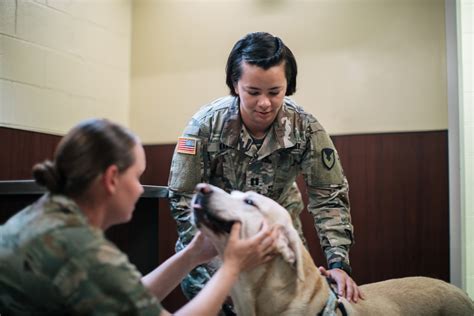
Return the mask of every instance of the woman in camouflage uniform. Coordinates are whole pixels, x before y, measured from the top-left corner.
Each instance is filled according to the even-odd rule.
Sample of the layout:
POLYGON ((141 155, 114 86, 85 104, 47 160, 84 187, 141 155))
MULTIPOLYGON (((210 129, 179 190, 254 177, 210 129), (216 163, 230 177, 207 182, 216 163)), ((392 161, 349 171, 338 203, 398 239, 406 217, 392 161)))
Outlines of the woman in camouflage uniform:
MULTIPOLYGON (((143 191, 139 179, 145 168, 145 156, 143 148, 135 136, 125 129, 106 120, 88 120, 78 125, 62 139, 56 151, 54 162, 47 161, 34 166, 34 176, 38 184, 47 186, 48 192, 37 201, 12 217, 0 229, 0 315, 169 315, 158 302, 171 291, 192 268, 209 260, 216 255, 216 251, 204 237, 198 234, 184 251, 172 257, 149 274, 143 277, 120 250, 105 238, 103 231, 112 225, 129 221, 136 202, 143 191)), ((224 257, 224 264, 200 295, 179 310, 176 314, 199 315, 216 315, 238 276, 239 272, 269 260, 269 254, 273 249, 273 239, 266 228, 253 238, 241 241, 238 236, 240 228, 239 224, 233 227, 230 241, 224 257)))
MULTIPOLYGON (((308 211, 314 216, 314 223, 327 259, 330 270, 320 269, 337 282, 339 293, 356 302, 360 295, 357 285, 349 276, 351 270, 348 253, 353 241, 353 231, 349 210, 348 185, 331 139, 318 121, 289 98, 296 90, 297 64, 292 52, 279 38, 263 32, 249 33, 235 44, 228 58, 226 70, 230 96, 220 98, 204 107, 193 116, 180 138, 173 157, 169 181, 172 214, 177 222, 179 239, 176 248, 179 252, 194 236, 195 228, 191 225, 189 207, 195 185, 200 182, 208 182, 229 192, 233 190, 247 191, 252 190, 271 198, 285 207, 292 216, 294 224, 303 239, 299 215, 304 207, 301 195, 295 181, 299 173, 304 176, 309 199, 308 211)), ((182 286, 188 298, 193 297, 209 279, 217 265, 208 264, 198 267, 183 281, 182 286)))

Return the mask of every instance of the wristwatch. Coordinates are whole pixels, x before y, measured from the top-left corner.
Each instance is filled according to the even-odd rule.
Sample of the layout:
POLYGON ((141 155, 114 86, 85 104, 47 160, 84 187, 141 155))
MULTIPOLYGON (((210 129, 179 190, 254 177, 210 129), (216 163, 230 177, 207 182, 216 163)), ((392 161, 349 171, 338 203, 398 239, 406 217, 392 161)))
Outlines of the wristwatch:
POLYGON ((336 268, 340 269, 344 271, 350 276, 351 276, 352 269, 351 269, 350 265, 345 262, 341 261, 336 261, 338 262, 334 262, 329 265, 329 269, 333 269, 336 268))

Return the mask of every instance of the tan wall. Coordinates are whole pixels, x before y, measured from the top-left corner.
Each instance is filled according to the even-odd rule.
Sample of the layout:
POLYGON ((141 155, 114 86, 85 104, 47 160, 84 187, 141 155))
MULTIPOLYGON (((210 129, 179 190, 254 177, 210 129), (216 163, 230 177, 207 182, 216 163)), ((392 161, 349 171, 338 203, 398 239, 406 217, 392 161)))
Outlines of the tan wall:
POLYGON ((227 94, 224 78, 224 69, 227 56, 234 42, 249 31, 267 31, 280 36, 293 51, 299 63, 298 91, 294 97, 303 107, 314 114, 331 134, 344 134, 372 132, 434 130, 447 128, 447 115, 444 2, 440 0, 395 0, 275 1, 256 0, 238 1, 182 0, 167 1, 137 0, 133 7, 131 103, 133 108, 131 115, 131 125, 147 143, 165 143, 174 142, 193 113, 201 106, 215 98, 227 94))
POLYGON ((309 111, 315 114, 332 135, 368 132, 434 130, 447 128, 444 16, 443 0, 345 0, 331 1, 205 0, 173 1, 131 0, 17 0, 1 0, 0 5, 0 125, 61 134, 81 119, 94 116, 106 117, 130 126, 148 143, 173 143, 191 115, 202 105, 228 92, 224 84, 224 67, 227 55, 234 42, 249 31, 264 30, 280 36, 296 54, 299 65, 299 89, 294 98, 309 111), (130 80, 130 50, 132 46, 132 75, 130 80))
POLYGON ((59 134, 63 134, 80 120, 89 117, 105 117, 128 125, 129 119, 131 0, 0 0, 0 125, 30 130, 59 134))

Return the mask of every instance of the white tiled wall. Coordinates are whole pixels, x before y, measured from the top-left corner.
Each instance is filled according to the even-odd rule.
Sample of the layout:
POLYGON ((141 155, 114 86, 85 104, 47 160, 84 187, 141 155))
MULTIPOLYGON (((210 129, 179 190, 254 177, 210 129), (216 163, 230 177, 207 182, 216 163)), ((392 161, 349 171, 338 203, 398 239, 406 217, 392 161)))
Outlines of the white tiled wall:
POLYGON ((461 121, 462 149, 462 174, 464 178, 462 182, 463 188, 463 199, 465 242, 466 289, 471 298, 474 298, 474 97, 474 83, 473 79, 474 59, 473 55, 474 37, 474 0, 459 0, 460 29, 459 36, 461 40, 461 55, 460 72, 461 76, 460 97, 461 102, 460 111, 462 119, 461 121))
POLYGON ((63 134, 80 120, 91 117, 105 117, 129 126, 129 117, 130 103, 129 98, 131 27, 131 0, 0 0, 0 125, 58 134, 63 134))

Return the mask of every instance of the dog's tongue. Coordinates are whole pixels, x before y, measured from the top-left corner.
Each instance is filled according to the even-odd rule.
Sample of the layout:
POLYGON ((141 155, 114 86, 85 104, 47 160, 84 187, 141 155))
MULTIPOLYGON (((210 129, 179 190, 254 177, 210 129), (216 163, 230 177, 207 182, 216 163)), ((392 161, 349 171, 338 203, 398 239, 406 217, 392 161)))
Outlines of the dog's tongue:
POLYGON ((196 194, 192 202, 192 208, 200 210, 203 210, 204 206, 203 204, 205 203, 204 198, 202 195, 203 194, 197 193, 199 194, 196 194))
POLYGON ((234 222, 232 221, 228 221, 218 218, 207 211, 207 199, 202 193, 198 192, 195 196, 192 202, 192 208, 195 212, 197 223, 203 224, 205 225, 216 233, 220 233, 225 232, 230 233, 231 228, 234 222))
POLYGON ((195 203, 192 205, 193 210, 194 209, 202 210, 203 208, 201 204, 195 203))

